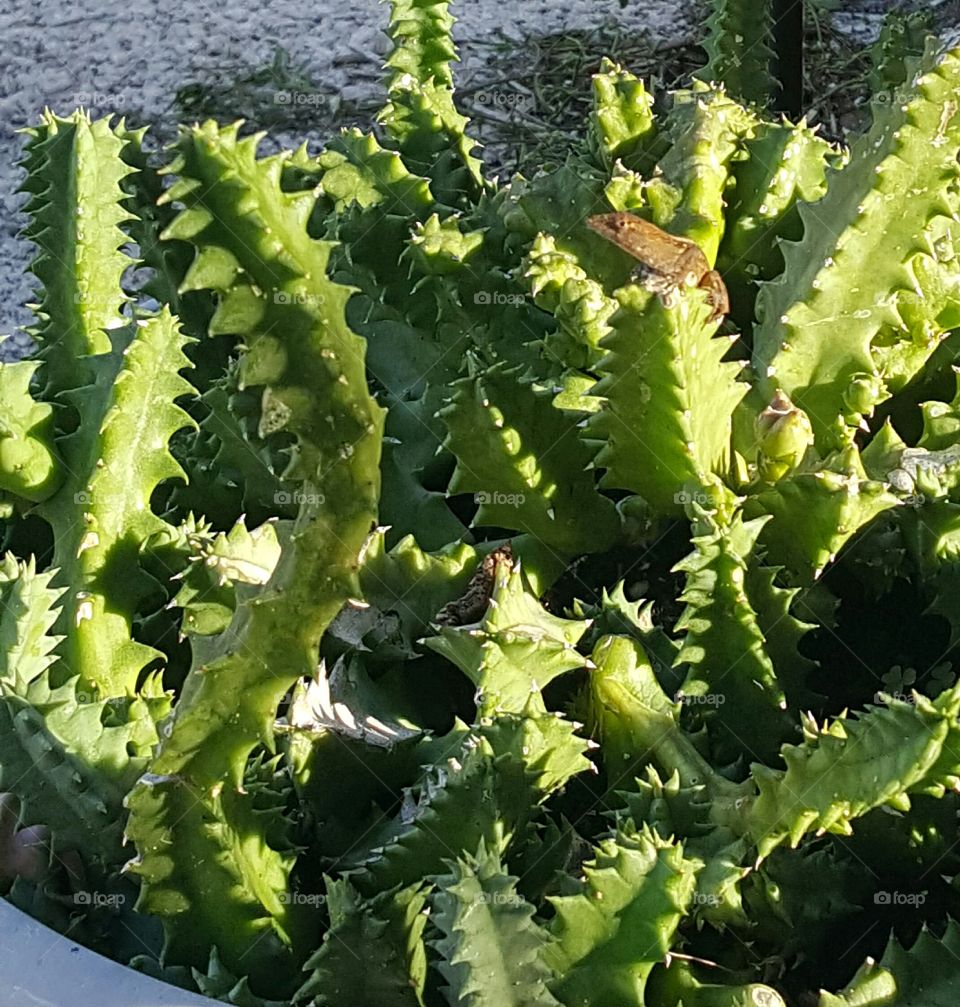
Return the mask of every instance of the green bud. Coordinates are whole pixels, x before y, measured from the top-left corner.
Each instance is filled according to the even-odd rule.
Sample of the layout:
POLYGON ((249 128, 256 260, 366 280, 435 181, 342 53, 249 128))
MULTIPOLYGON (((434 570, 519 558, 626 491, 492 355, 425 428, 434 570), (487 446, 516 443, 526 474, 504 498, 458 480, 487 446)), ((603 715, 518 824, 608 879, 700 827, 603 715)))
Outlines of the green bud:
POLYGON ((863 415, 871 415, 874 408, 884 397, 884 386, 881 377, 875 374, 859 373, 853 378, 843 394, 844 404, 849 412, 847 418, 858 422, 863 415))
POLYGON ((756 432, 758 440, 758 466, 760 477, 769 482, 776 482, 798 466, 814 439, 812 426, 806 413, 795 406, 783 392, 778 391, 769 405, 758 416, 756 422, 756 432))
POLYGON ((421 269, 427 274, 437 276, 454 274, 463 270, 463 264, 483 244, 483 234, 479 231, 461 232, 456 218, 451 217, 442 222, 435 213, 417 228, 410 242, 411 254, 415 256, 421 269))
POLYGON ((605 194, 610 205, 616 209, 634 211, 643 207, 645 203, 644 190, 644 180, 638 173, 628 170, 619 161, 615 164, 612 177, 605 187, 605 194))

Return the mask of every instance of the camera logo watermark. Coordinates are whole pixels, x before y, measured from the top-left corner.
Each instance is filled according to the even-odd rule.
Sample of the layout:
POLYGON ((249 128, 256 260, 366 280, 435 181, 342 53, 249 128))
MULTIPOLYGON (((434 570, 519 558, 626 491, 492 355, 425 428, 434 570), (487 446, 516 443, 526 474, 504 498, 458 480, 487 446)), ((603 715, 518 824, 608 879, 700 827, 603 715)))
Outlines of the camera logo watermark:
POLYGON ((899 691, 891 692, 879 691, 874 694, 874 702, 878 704, 883 704, 890 701, 898 701, 903 703, 914 704, 916 701, 916 695, 912 693, 906 693, 899 691))
POLYGON ((684 489, 675 493, 673 499, 675 504, 684 505, 697 504, 705 508, 712 508, 716 507, 718 503, 717 499, 714 495, 698 490, 688 490, 684 489))
POLYGON ((124 105, 126 101, 124 93, 120 92, 101 92, 94 90, 82 90, 73 93, 73 104, 90 108, 109 107, 118 108, 124 105))
POLYGON ((924 905, 927 897, 925 893, 917 893, 894 891, 879 891, 874 894, 874 904, 880 906, 911 906, 918 907, 924 905))
POLYGON ((285 90, 275 91, 273 97, 274 104, 295 107, 322 106, 326 101, 324 93, 313 91, 285 90))
POLYGON ((473 300, 475 305, 494 306, 517 306, 523 304, 526 299, 524 294, 516 293, 506 293, 502 291, 488 291, 483 290, 475 292, 473 300))
POLYGON ((525 502, 525 495, 521 493, 506 493, 498 491, 481 491, 474 494, 474 501, 477 505, 517 507, 522 506, 525 502))
POLYGON ((675 702, 688 706, 722 706, 725 702, 725 695, 720 693, 709 693, 688 695, 678 691, 673 698, 675 702))
POLYGON ((475 901, 480 904, 486 905, 499 906, 521 907, 525 904, 522 896, 516 893, 504 892, 482 892, 477 895, 475 901))
POLYGON ((534 95, 513 90, 489 88, 475 92, 475 100, 478 105, 482 105, 488 108, 495 108, 507 111, 515 110, 520 111, 532 111, 535 105, 535 99, 534 95))
POLYGON ((274 503, 282 506, 297 505, 317 506, 325 504, 325 495, 317 493, 308 493, 298 490, 293 491, 277 491, 274 495, 274 503))
POLYGON ((284 892, 279 895, 279 900, 283 905, 294 906, 305 906, 313 908, 319 908, 325 905, 327 900, 326 895, 301 892, 297 891, 284 892))
POLYGON ((127 897, 122 894, 87 891, 79 891, 74 893, 73 900, 75 905, 95 909, 107 909, 118 910, 126 903, 127 897))
POLYGON ((129 701, 128 697, 124 696, 116 697, 103 697, 94 692, 78 691, 74 695, 77 705, 98 704, 102 704, 106 708, 118 709, 122 710, 128 705, 129 701))
POLYGON ((122 309, 122 305, 117 297, 108 295, 95 296, 93 292, 80 290, 73 293, 73 301, 75 304, 82 305, 94 310, 99 309, 114 309, 118 312, 122 309))
MULTIPOLYGON (((101 507, 108 507, 123 504, 127 497, 121 492, 106 492, 98 487, 95 491, 88 487, 73 494, 73 502, 78 505, 86 507, 94 506, 101 507)), ((98 537, 95 531, 88 531, 80 547, 81 552, 98 544, 98 537)))
POLYGON ((323 294, 316 293, 296 292, 291 292, 278 290, 273 292, 273 300, 275 304, 294 305, 320 305, 325 302, 325 298, 323 294))

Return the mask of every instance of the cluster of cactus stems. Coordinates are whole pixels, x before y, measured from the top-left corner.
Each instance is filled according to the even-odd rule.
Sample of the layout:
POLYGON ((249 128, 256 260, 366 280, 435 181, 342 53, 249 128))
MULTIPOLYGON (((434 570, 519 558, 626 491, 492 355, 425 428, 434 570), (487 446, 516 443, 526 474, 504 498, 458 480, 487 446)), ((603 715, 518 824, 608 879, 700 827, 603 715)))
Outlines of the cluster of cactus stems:
POLYGON ((960 986, 960 860, 955 848, 960 779, 960 508, 960 400, 951 371, 960 348, 960 59, 906 21, 885 31, 873 54, 873 125, 846 149, 772 113, 771 5, 717 0, 709 24, 706 67, 655 116, 653 97, 631 72, 605 61, 593 79, 594 114, 564 162, 504 183, 487 177, 454 99, 452 18, 441 0, 393 0, 386 103, 374 135, 346 129, 325 148, 258 156, 261 135, 210 122, 187 127, 162 156, 122 122, 47 112, 27 134, 23 163, 36 283, 34 356, 0 365, 0 887, 19 906, 143 971, 236 1005, 759 1007, 954 1003, 960 986), (697 247, 729 291, 728 314, 682 276, 668 292, 635 271, 638 258, 586 225, 592 215, 630 213, 697 247))

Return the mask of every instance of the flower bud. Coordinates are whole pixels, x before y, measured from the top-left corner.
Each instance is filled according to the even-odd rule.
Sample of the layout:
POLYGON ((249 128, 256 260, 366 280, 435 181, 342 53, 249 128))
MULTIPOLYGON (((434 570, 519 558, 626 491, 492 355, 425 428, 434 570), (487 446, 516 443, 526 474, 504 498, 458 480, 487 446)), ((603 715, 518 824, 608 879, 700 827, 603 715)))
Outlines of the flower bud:
POLYGON ((795 406, 783 392, 778 391, 768 407, 759 414, 756 421, 756 432, 758 440, 758 466, 760 477, 767 481, 776 482, 798 466, 814 439, 811 423, 806 413, 795 406))
POLYGON ((855 375, 843 393, 844 404, 849 412, 848 419, 858 420, 864 415, 871 415, 875 407, 884 397, 884 385, 880 376, 862 372, 855 375))

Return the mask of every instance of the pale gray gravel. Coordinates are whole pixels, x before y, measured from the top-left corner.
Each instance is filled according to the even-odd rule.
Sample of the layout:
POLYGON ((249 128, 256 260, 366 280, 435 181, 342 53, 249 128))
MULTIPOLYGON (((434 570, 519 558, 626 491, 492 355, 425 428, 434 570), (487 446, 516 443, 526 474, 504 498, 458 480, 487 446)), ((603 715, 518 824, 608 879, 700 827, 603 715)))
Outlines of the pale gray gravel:
MULTIPOLYGON (((146 121, 169 118, 176 88, 221 66, 249 67, 268 62, 279 45, 322 86, 357 100, 374 94, 387 39, 381 32, 389 11, 376 0, 358 0, 354 3, 230 0, 79 0, 68 4, 43 0, 8 0, 0 5, 0 283, 0 333, 13 332, 30 318, 21 306, 30 296, 30 277, 23 274, 30 257, 30 247, 19 238, 21 197, 16 191, 22 174, 16 166, 21 140, 16 131, 31 122, 46 104, 62 115, 81 103, 102 114, 117 109, 140 114, 146 121)), ((470 0, 456 5, 456 34, 464 59, 464 71, 470 72, 480 58, 475 43, 498 29, 513 37, 592 25, 609 17, 661 40, 691 36, 697 20, 692 5, 662 0, 646 0, 621 9, 620 0, 526 0, 507 4, 499 0, 470 0)))
MULTIPOLYGON (((223 66, 247 67, 267 62, 278 45, 286 49, 295 62, 304 64, 318 85, 356 101, 374 95, 386 39, 381 30, 388 12, 378 0, 359 0, 355 3, 231 0, 123 0, 8 0, 0 6, 0 295, 0 333, 14 332, 30 318, 22 306, 31 294, 30 278, 25 273, 31 248, 16 235, 22 225, 19 159, 21 140, 16 131, 31 122, 46 104, 62 115, 81 103, 100 113, 120 109, 146 120, 171 120, 171 99, 179 86, 223 66)), ((609 18, 630 30, 647 31, 654 41, 665 43, 693 40, 700 33, 699 5, 671 0, 525 0, 511 3, 500 0, 469 0, 454 5, 464 73, 479 80, 490 48, 481 44, 499 30, 516 38, 596 25, 609 18)), ((851 20, 850 29, 868 35, 876 30, 880 10, 892 4, 870 0, 844 6, 862 12, 851 20)))

